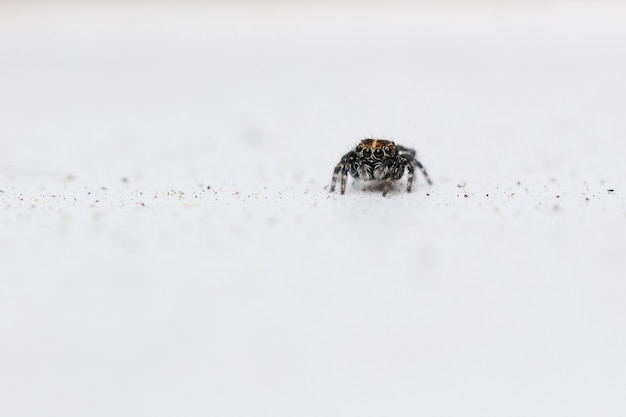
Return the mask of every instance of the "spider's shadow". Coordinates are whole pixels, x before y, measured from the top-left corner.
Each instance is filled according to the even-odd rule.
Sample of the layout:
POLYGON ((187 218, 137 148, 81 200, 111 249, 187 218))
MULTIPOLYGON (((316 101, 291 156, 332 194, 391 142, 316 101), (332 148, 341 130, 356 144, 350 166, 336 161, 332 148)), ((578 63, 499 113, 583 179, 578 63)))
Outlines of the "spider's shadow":
MULTIPOLYGON (((381 193, 384 191, 385 181, 375 181, 371 180, 367 181, 364 181, 360 179, 353 179, 348 186, 347 192, 354 193, 366 192, 367 193, 381 193)), ((395 181, 390 184, 389 193, 394 193, 402 191, 404 187, 400 181, 395 181)), ((323 189, 328 190, 330 187, 330 185, 326 185, 323 189)), ((390 194, 387 194, 388 197, 390 194)))
MULTIPOLYGON (((352 183, 352 188, 364 192, 368 192, 383 193, 385 185, 385 181, 372 181, 354 180, 352 183)), ((393 193, 397 192, 402 188, 398 181, 394 181, 390 183, 389 193, 393 193)), ((386 195, 389 196, 389 194, 386 195)))

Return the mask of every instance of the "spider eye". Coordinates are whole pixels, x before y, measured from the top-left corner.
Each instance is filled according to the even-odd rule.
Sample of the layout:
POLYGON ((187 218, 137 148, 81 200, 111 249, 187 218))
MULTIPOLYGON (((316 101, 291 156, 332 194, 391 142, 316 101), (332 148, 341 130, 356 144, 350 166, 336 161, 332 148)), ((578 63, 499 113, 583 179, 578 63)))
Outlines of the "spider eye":
POLYGON ((371 155, 371 149, 367 148, 366 147, 363 151, 363 155, 366 157, 372 156, 371 155))
POLYGON ((358 145, 355 150, 358 154, 359 153, 362 151, 362 147, 359 145, 358 145))
POLYGON ((374 152, 374 156, 378 159, 382 158, 383 156, 383 150, 381 149, 376 149, 374 152))

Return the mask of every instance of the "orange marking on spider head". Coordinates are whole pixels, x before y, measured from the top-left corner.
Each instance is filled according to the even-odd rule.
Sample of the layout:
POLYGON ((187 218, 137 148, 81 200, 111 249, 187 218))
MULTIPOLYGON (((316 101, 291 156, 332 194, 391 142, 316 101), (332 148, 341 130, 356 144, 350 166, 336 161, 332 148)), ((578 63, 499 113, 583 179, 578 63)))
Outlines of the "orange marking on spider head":
POLYGON ((364 148, 368 148, 372 150, 378 149, 381 148, 391 148, 395 147, 394 141, 379 139, 364 139, 360 141, 360 145, 364 148))

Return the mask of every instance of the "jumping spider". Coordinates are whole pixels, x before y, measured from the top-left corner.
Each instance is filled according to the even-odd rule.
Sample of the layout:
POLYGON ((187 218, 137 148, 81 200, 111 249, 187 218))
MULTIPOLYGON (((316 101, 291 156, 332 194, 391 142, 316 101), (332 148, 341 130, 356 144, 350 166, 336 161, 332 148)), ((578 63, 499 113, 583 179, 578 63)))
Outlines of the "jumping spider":
POLYGON ((338 178, 341 172, 341 194, 344 194, 348 173, 355 178, 360 178, 366 181, 370 180, 383 181, 383 197, 387 194, 391 188, 392 181, 399 180, 403 175, 406 167, 408 174, 406 192, 411 191, 415 168, 419 168, 429 184, 433 184, 422 164, 415 158, 416 150, 397 145, 393 141, 377 139, 364 139, 351 151, 344 155, 334 170, 330 191, 333 192, 338 178))

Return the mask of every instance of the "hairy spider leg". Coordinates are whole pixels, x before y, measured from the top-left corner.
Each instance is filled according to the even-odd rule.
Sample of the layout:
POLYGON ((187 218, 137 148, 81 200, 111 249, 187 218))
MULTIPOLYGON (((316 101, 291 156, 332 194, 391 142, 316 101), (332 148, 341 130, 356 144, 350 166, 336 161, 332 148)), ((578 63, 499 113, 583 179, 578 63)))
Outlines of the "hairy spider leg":
POLYGON ((426 170, 416 157, 416 152, 414 149, 405 147, 400 145, 396 145, 397 150, 402 153, 407 153, 412 157, 412 161, 415 166, 417 166, 425 177, 427 181, 430 185, 432 185, 432 181, 429 176, 426 170))
POLYGON ((398 152, 402 152, 410 154, 413 157, 415 157, 416 153, 415 149, 405 147, 401 145, 395 145, 396 148, 398 152))
POLYGON ((354 157, 349 157, 347 162, 344 165, 342 170, 341 183, 340 193, 343 194, 345 193, 345 189, 347 181, 348 173, 353 162, 354 157))
POLYGON ((334 192, 335 188, 335 183, 336 183, 339 172, 343 167, 343 165, 341 163, 337 164, 334 170, 332 178, 330 192, 334 192))
POLYGON ((410 159, 406 158, 406 162, 405 162, 407 169, 408 172, 407 177, 407 185, 406 192, 411 192, 412 184, 413 181, 415 168, 412 161, 416 161, 415 157, 410 159))
POLYGON ((429 185, 432 185, 432 181, 423 165, 415 158, 413 158, 413 162, 420 170, 426 179, 429 185))
POLYGON ((341 184, 340 188, 341 194, 344 194, 346 185, 348 172, 356 156, 356 152, 352 151, 346 154, 342 157, 340 161, 337 165, 334 170, 332 179, 330 192, 333 192, 335 189, 335 185, 337 181, 340 171, 341 173, 341 184))

